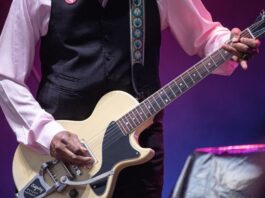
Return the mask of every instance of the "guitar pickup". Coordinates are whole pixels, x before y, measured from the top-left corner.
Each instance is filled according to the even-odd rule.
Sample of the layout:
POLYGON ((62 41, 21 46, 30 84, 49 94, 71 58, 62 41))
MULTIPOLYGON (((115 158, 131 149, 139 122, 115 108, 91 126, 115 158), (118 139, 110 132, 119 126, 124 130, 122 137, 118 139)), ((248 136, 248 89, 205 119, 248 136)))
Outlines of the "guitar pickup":
MULTIPOLYGON (((68 163, 67 167, 74 176, 81 176, 82 174, 82 172, 80 168, 78 167, 80 166, 69 164, 68 163)), ((92 157, 94 162, 93 161, 93 165, 98 162, 91 150, 85 142, 84 140, 81 140, 81 144, 86 148, 87 152, 87 156, 92 157)))

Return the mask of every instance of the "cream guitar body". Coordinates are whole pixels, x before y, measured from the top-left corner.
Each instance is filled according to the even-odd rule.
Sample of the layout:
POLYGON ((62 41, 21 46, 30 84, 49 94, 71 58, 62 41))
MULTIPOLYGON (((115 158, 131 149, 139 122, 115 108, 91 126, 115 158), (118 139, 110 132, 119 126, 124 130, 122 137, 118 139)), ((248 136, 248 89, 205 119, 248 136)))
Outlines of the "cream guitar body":
MULTIPOLYGON (((70 197, 71 193, 83 198, 102 197, 111 197, 116 181, 119 172, 124 168, 128 166, 143 163, 151 159, 154 154, 153 150, 141 148, 137 142, 137 136, 147 127, 152 123, 152 119, 147 120, 142 124, 133 132, 127 135, 122 130, 115 122, 117 120, 139 104, 138 101, 128 94, 120 91, 113 91, 102 97, 91 116, 87 119, 83 121, 57 121, 66 129, 77 134, 89 150, 90 154, 95 158, 95 165, 89 170, 78 167, 82 174, 75 176, 74 181, 83 181, 109 171, 114 171, 111 175, 106 177, 102 180, 88 185, 66 186, 61 192, 53 191, 48 197, 53 198, 70 197)), ((22 189, 38 174, 43 163, 54 160, 48 156, 41 155, 31 150, 20 144, 15 153, 13 164, 13 174, 16 186, 19 191, 22 189)), ((65 170, 64 165, 58 163, 50 170, 57 180, 66 175, 69 169, 65 170)), ((45 172, 44 177, 45 181, 51 186, 55 183, 49 174, 45 172)), ((32 188, 28 188, 29 197, 36 191, 41 191, 35 182, 32 188)))

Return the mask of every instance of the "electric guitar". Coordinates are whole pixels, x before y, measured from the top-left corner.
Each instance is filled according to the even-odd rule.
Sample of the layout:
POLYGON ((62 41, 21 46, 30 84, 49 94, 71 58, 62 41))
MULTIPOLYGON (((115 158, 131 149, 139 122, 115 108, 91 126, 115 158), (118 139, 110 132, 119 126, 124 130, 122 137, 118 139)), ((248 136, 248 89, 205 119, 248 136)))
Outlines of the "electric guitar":
MULTIPOLYGON (((115 186, 116 180, 120 171, 124 168, 130 166, 145 163, 153 157, 154 151, 149 148, 141 148, 137 142, 137 138, 143 130, 152 124, 155 115, 180 96, 207 76, 218 67, 233 56, 225 50, 222 47, 203 59, 140 103, 130 95, 121 91, 113 91, 103 96, 98 103, 91 116, 85 120, 81 121, 70 121, 62 120, 58 121, 66 130, 75 132, 79 137, 95 161, 91 169, 89 170, 73 165, 69 165, 45 155, 41 155, 31 150, 20 144, 16 150, 13 162, 13 174, 15 183, 18 190, 18 198, 25 198, 41 197, 60 198, 64 197, 79 198, 106 197, 111 197, 115 186)), ((241 33, 241 37, 258 38, 265 34, 265 12, 263 11, 255 23, 246 29, 241 33)))

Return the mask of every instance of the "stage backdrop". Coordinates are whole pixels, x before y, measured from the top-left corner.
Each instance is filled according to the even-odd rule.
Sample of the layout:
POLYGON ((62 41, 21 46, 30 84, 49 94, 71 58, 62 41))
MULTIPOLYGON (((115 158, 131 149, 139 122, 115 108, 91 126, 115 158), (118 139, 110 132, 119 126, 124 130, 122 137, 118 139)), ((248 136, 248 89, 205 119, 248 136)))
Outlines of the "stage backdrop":
MULTIPOLYGON (((165 112, 165 129, 164 133, 165 151, 165 167, 164 188, 163 197, 168 197, 178 177, 187 157, 195 148, 202 147, 232 145, 259 143, 263 143, 265 139, 265 49, 265 40, 264 39, 260 54, 249 62, 249 68, 246 72, 238 68, 232 76, 228 77, 212 75, 203 81, 168 107, 165 112)), ((252 23, 260 11, 265 8, 265 0, 259 0, 246 1, 238 0, 203 0, 206 6, 212 14, 214 20, 218 20, 225 26, 229 28, 237 26, 243 29, 252 23)), ((189 57, 181 50, 171 35, 169 30, 163 31, 163 38, 161 50, 161 62, 160 67, 162 84, 165 84, 198 61, 198 57, 189 57)), ((1 161, 0 193, 1 197, 6 198, 12 197, 15 190, 12 178, 12 159, 17 143, 14 135, 8 126, 4 117, 1 112, 0 118, 1 126, 0 139, 1 161)), ((9 0, 0 0, 0 27, 1 29, 11 1, 9 0)), ((29 85, 34 93, 36 89, 36 82, 35 78, 31 76, 28 81, 29 85)))

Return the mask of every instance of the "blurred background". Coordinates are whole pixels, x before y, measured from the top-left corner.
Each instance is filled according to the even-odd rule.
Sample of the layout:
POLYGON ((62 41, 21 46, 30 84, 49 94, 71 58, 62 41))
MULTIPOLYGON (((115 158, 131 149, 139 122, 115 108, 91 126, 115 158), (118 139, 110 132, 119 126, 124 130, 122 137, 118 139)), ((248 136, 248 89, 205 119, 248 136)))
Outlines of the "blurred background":
MULTIPOLYGON (((165 167, 164 188, 163 197, 168 197, 176 182, 187 157, 195 148, 264 143, 265 138, 265 39, 262 44, 259 55, 249 61, 249 68, 246 72, 239 68, 236 70, 232 76, 227 77, 223 76, 211 75, 173 103, 165 110, 164 132, 165 152, 165 167)), ((265 0, 259 0, 246 1, 238 0, 232 0, 228 1, 222 0, 203 0, 204 4, 211 13, 214 20, 219 21, 225 26, 229 28, 238 27, 243 29, 252 24, 262 9, 265 9, 265 0)), ((200 58, 187 56, 174 39, 169 30, 165 30, 163 34, 161 52, 161 62, 160 67, 162 84, 165 84, 197 62, 200 58)), ((17 145, 16 139, 8 125, 1 111, 0 112, 0 121, 1 125, 0 136, 1 165, 0 188, 0 195, 4 198, 9 198, 14 196, 15 188, 12 177, 12 158, 17 145)), ((1 30, 10 6, 11 0, 0 0, 0 30, 1 30)), ((37 80, 32 74, 28 80, 28 85, 35 94, 37 87, 37 80)))

